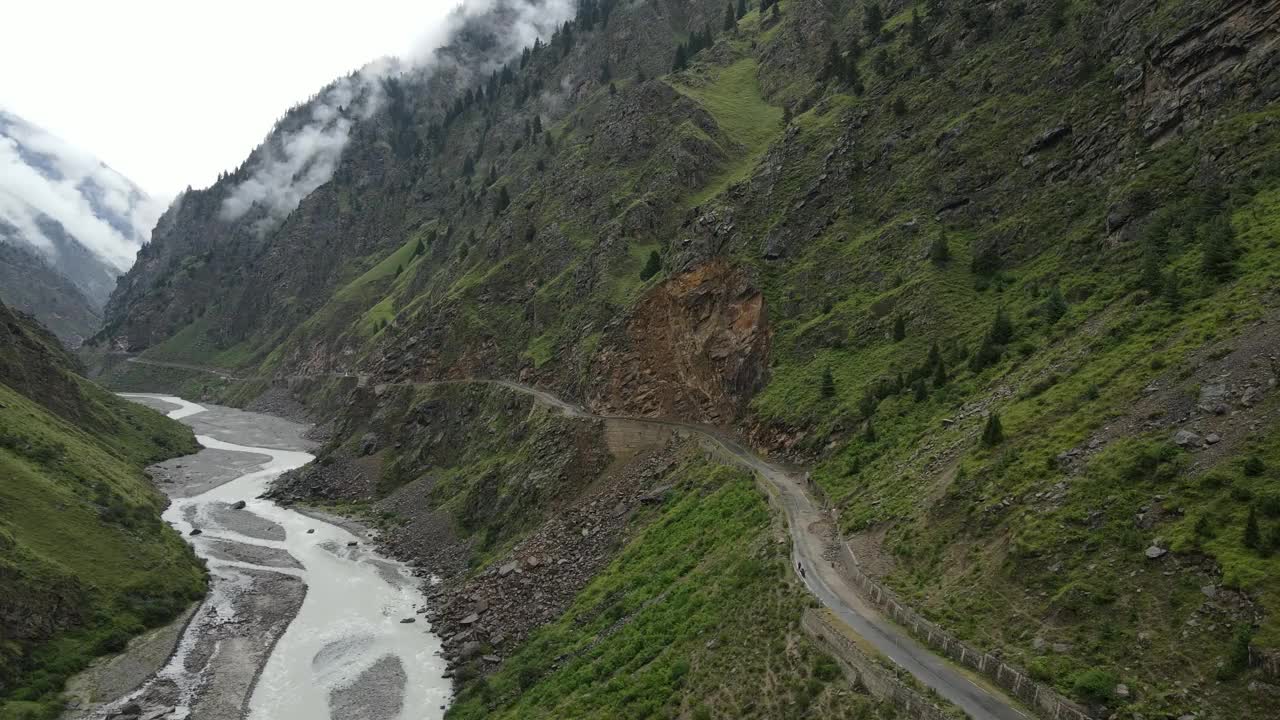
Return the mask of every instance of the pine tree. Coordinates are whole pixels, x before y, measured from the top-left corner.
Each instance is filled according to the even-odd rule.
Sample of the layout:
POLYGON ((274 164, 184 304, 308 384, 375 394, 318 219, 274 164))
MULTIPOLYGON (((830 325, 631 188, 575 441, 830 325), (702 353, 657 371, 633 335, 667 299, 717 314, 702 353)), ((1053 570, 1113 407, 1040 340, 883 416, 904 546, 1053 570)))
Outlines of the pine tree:
POLYGON ((934 265, 940 267, 948 263, 951 258, 951 253, 946 235, 943 233, 933 240, 929 250, 929 258, 934 265))
POLYGON ((940 388, 947 384, 949 378, 948 378, 945 366, 942 362, 938 362, 934 367, 932 382, 935 388, 940 388))
POLYGON ((746 15, 748 10, 746 0, 738 0, 736 14, 737 19, 740 19, 746 15))
POLYGON ((928 396, 928 387, 926 383, 923 379, 917 379, 913 385, 913 400, 918 403, 927 400, 928 396))
POLYGON ((859 409, 861 413, 862 417, 869 419, 874 415, 879 401, 875 393, 871 388, 867 388, 864 392, 859 404, 859 409))
POLYGON ((1063 296, 1059 287, 1056 285, 1051 288, 1049 295, 1042 308, 1043 315, 1050 324, 1056 324, 1067 312, 1069 308, 1063 296))
POLYGON ((878 437, 874 427, 873 420, 868 418, 865 425, 863 436, 863 440, 868 443, 874 443, 877 441, 878 437))
POLYGON ((882 9, 878 2, 870 2, 866 7, 864 14, 864 29, 869 39, 873 42, 879 37, 883 29, 884 23, 884 18, 882 9))
POLYGON ((465 177, 473 176, 475 164, 472 157, 469 153, 465 158, 462 172, 465 177))
POLYGON ((893 337, 895 342, 900 342, 906 338, 906 330, 905 317, 900 314, 895 317, 893 329, 893 337))
POLYGON ((503 186, 500 190, 495 200, 494 213, 496 215, 501 213, 510 205, 510 198, 506 186, 503 186))
POLYGON ((1251 505, 1242 538, 1244 546, 1248 548, 1258 550, 1262 548, 1261 535, 1255 509, 1251 505))
POLYGON ((1162 264, 1160 256, 1153 243, 1149 243, 1144 252, 1139 284, 1142 289, 1146 290, 1149 296, 1157 296, 1162 292, 1164 285, 1164 278, 1161 271, 1162 264))
POLYGON ((656 251, 651 251, 646 264, 640 274, 641 281, 647 281, 656 275, 661 271, 661 259, 659 255, 656 251))
POLYGON ((677 46, 674 63, 673 64, 673 71, 678 72, 687 69, 688 65, 688 50, 683 43, 677 46))
POLYGON ((820 81, 828 81, 834 79, 843 79, 844 69, 844 59, 837 42, 832 40, 828 49, 827 56, 822 69, 820 81))
POLYGON ((736 26, 737 16, 731 0, 726 6, 723 23, 723 31, 728 32, 733 30, 736 26))
POLYGON ((994 447, 1000 444, 1004 441, 1004 435, 1001 422, 998 413, 991 412, 984 428, 981 440, 983 446, 989 448, 994 447))
POLYGON ((820 383, 820 393, 822 398, 831 398, 835 396, 836 390, 834 379, 829 367, 824 368, 820 383))
POLYGON ((1006 345, 1013 339, 1014 331, 1011 321, 1003 306, 999 306, 997 310, 988 334, 994 343, 1001 345, 1006 345))
POLYGON ((943 364, 939 346, 935 340, 931 345, 926 361, 926 367, 931 369, 943 364))
POLYGON ((1183 303, 1183 298, 1180 277, 1176 271, 1171 270, 1168 274, 1164 281, 1162 291, 1162 299, 1170 309, 1175 310, 1180 309, 1183 303))
POLYGON ((1235 231, 1230 222, 1224 216, 1219 216, 1200 228, 1200 243, 1202 251, 1201 272, 1207 278, 1216 282, 1228 279, 1233 272, 1235 231))
POLYGON ((971 264, 971 269, 974 274, 985 276, 995 275, 1000 269, 1000 257, 998 248, 995 243, 987 243, 974 257, 971 264))
POLYGON ((917 9, 913 7, 910 29, 910 40, 913 45, 920 45, 925 39, 925 32, 921 18, 917 9))
POLYGON ((603 64, 601 69, 600 78, 601 85, 611 82, 612 78, 612 73, 611 68, 607 60, 603 64))
POLYGON ((420 237, 415 247, 414 254, 415 257, 424 254, 426 247, 424 242, 420 237))

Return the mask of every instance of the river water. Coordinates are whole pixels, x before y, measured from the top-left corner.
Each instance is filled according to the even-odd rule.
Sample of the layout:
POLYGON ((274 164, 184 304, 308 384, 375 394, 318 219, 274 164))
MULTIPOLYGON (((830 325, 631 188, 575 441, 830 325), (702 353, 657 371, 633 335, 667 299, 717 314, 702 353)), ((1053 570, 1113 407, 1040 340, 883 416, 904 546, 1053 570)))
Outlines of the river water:
MULTIPOLYGON (((247 707, 249 720, 347 720, 350 716, 378 720, 419 720, 442 717, 451 693, 437 637, 429 631, 418 610, 426 605, 418 583, 405 565, 379 556, 365 541, 343 528, 259 498, 278 475, 311 462, 313 456, 305 452, 236 444, 199 433, 198 442, 210 450, 248 454, 263 461, 239 477, 194 496, 174 499, 163 518, 185 536, 208 563, 214 580, 207 604, 223 604, 229 587, 243 582, 241 571, 281 573, 299 578, 307 587, 304 601, 261 669, 247 707), (212 548, 239 547, 238 560, 212 548), (229 514, 226 506, 245 501, 246 507, 229 514), (272 527, 269 533, 245 531, 244 527, 272 527), (256 553, 272 561, 249 561, 256 553), (193 527, 201 529, 199 536, 188 536, 193 527)), ((192 673, 185 656, 199 640, 200 625, 193 623, 167 667, 159 673, 194 696, 208 680, 192 673)), ((181 420, 207 412, 206 407, 171 396, 153 395, 145 397, 178 406, 168 417, 181 420)), ((217 424, 202 426, 188 420, 204 431, 216 432, 217 424)), ((191 710, 180 707, 175 717, 186 717, 191 710)), ((242 426, 236 437, 245 437, 242 426)))

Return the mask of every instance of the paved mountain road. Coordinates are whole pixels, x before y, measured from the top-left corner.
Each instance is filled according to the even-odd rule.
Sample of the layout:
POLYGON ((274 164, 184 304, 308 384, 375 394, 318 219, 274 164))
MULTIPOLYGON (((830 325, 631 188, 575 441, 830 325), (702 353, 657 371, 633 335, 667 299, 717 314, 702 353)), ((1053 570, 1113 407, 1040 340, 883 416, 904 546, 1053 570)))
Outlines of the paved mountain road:
MULTIPOLYGON (((1013 700, 991 688, 975 683, 967 673, 908 635, 905 630, 880 614, 842 577, 824 556, 831 543, 829 520, 805 488, 805 472, 762 457, 720 429, 705 425, 640 417, 596 415, 543 390, 509 380, 471 379, 463 380, 391 383, 397 385, 491 384, 528 395, 572 417, 651 424, 680 430, 697 436, 721 451, 725 458, 759 475, 771 490, 777 502, 786 514, 795 561, 806 569, 801 579, 812 594, 874 648, 975 720, 1025 720, 1029 717, 1013 700)), ((224 372, 191 365, 130 358, 132 362, 210 372, 230 380, 234 377, 224 372)), ((366 382, 369 377, 337 374, 333 377, 357 377, 366 382)))

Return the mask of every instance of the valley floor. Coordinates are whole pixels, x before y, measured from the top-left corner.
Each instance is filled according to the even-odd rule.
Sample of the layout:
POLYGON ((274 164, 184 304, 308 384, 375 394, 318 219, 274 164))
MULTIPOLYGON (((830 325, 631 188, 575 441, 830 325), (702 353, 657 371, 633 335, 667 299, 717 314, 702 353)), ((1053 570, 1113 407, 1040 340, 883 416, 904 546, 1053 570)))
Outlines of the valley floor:
POLYGON ((210 565, 214 580, 209 598, 182 622, 132 644, 125 654, 99 664, 71 683, 74 708, 64 716, 70 720, 106 717, 131 718, 193 717, 202 719, 343 717, 392 720, 412 711, 415 717, 439 717, 450 694, 441 662, 432 651, 440 646, 427 627, 413 623, 422 600, 415 580, 402 565, 382 559, 364 545, 360 527, 344 523, 342 527, 255 498, 268 482, 285 470, 309 461, 306 426, 265 415, 191 403, 161 396, 131 396, 135 400, 193 426, 206 449, 150 468, 172 503, 164 517, 186 534, 210 565))

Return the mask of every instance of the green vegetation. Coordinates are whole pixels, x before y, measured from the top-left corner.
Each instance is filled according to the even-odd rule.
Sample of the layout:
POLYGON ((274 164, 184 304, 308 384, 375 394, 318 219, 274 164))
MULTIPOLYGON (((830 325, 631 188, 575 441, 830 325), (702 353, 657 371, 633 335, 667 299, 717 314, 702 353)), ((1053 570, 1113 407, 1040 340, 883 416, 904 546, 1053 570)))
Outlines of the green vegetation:
POLYGON ((759 162, 769 143, 781 130, 782 110, 768 103, 762 96, 757 76, 758 68, 756 60, 748 56, 726 67, 706 70, 710 77, 695 85, 691 84, 693 79, 683 77, 673 86, 679 91, 695 99, 716 119, 717 123, 738 147, 727 154, 734 159, 718 177, 690 200, 690 204, 698 205, 715 196, 734 183, 746 178, 759 162))
POLYGON ((799 632, 798 621, 808 597, 789 577, 787 546, 775 540, 776 526, 766 502, 745 473, 688 459, 677 472, 671 496, 624 546, 615 561, 592 581, 562 618, 539 631, 493 675, 472 684, 449 711, 448 718, 685 717, 714 718, 860 718, 889 716, 864 696, 851 694, 838 669, 799 632))
POLYGON ((146 464, 198 450, 190 430, 152 411, 120 399, 69 372, 58 355, 41 348, 39 331, 3 337, 7 352, 0 356, 0 497, 0 638, 0 717, 56 717, 62 706, 57 697, 65 680, 97 655, 121 650, 130 636, 168 621, 204 592, 205 573, 188 546, 159 518, 165 502, 141 471, 146 464), (28 389, 39 401, 12 389, 25 386, 23 375, 38 371, 45 377, 38 391, 28 389))

